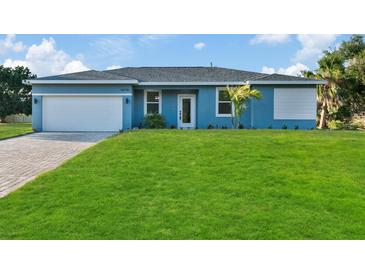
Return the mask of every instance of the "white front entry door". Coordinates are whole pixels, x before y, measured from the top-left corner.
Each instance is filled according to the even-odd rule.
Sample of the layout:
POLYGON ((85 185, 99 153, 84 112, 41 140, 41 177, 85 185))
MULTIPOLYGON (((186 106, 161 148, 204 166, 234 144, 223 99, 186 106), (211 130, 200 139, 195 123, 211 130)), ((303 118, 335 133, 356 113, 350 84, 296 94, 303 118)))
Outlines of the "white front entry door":
POLYGON ((196 126, 196 95, 194 94, 179 94, 178 97, 178 114, 177 112, 178 118, 177 116, 178 122, 178 128, 182 129, 191 128, 195 128, 196 126))

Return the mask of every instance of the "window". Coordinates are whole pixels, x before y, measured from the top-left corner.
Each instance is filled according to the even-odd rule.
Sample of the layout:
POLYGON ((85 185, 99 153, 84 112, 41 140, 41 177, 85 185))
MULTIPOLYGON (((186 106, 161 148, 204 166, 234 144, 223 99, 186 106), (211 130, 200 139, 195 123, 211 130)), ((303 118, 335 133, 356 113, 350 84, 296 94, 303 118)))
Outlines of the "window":
POLYGON ((149 91, 145 91, 144 96, 144 102, 145 100, 144 109, 144 114, 152 114, 161 113, 161 91, 151 90, 149 91))
POLYGON ((232 104, 230 100, 227 92, 225 88, 217 88, 216 95, 216 116, 219 117, 231 117, 232 113, 232 104))

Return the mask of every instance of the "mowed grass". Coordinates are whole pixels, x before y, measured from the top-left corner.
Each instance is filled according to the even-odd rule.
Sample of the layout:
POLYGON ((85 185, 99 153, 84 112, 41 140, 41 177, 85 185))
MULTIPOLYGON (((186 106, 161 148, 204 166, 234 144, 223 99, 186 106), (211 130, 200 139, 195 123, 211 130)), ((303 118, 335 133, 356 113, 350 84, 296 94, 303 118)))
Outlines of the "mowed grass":
POLYGON ((9 138, 14 137, 20 135, 22 135, 33 132, 31 123, 5 123, 7 124, 0 123, 0 140, 9 138))
POLYGON ((167 130, 142 130, 122 134, 108 139, 82 153, 59 168, 41 176, 17 191, 0 200, 0 238, 5 239, 365 239, 365 132, 246 130, 201 130, 189 131, 167 130))

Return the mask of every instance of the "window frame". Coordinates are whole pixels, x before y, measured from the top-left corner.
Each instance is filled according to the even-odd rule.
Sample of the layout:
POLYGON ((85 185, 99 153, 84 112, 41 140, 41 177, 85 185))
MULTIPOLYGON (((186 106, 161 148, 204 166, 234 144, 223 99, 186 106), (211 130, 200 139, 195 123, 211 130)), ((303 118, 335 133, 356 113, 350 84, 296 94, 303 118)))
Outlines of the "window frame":
POLYGON ((231 101, 219 101, 219 92, 223 90, 226 90, 226 87, 217 87, 216 90, 216 117, 232 117, 233 109, 233 105, 231 101), (219 104, 222 103, 229 103, 227 102, 231 103, 231 113, 229 114, 223 114, 219 113, 219 104))
POLYGON ((157 104, 159 105, 158 110, 159 108, 158 114, 161 114, 162 112, 162 92, 161 90, 157 90, 147 89, 149 90, 144 90, 144 115, 147 115, 147 104, 157 104), (159 102, 147 102, 147 93, 149 92, 158 92, 159 94, 159 102))

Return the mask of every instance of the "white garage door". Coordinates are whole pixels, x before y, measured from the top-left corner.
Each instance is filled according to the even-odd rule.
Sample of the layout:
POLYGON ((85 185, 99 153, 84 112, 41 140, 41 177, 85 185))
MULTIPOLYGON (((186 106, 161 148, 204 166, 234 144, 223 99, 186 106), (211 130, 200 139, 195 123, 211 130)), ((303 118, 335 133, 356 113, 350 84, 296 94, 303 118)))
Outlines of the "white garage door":
POLYGON ((43 131, 117 131, 122 129, 122 97, 118 96, 44 96, 42 101, 43 109, 43 131))
POLYGON ((316 88, 274 88, 274 119, 316 119, 316 105, 317 107, 316 98, 316 88))

